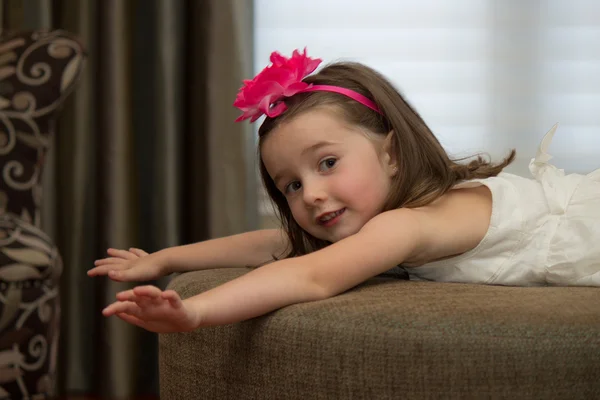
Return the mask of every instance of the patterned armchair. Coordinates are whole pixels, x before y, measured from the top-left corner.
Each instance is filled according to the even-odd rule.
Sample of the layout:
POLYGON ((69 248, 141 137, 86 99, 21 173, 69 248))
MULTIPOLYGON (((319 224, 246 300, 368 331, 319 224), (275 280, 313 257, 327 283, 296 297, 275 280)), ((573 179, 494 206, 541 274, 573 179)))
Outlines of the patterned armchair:
POLYGON ((60 310, 59 297, 59 282, 63 264, 57 248, 41 229, 41 175, 58 111, 78 80, 85 57, 81 44, 67 32, 55 31, 51 32, 32 32, 0 36, 0 399, 40 399, 52 397, 55 392, 60 310))

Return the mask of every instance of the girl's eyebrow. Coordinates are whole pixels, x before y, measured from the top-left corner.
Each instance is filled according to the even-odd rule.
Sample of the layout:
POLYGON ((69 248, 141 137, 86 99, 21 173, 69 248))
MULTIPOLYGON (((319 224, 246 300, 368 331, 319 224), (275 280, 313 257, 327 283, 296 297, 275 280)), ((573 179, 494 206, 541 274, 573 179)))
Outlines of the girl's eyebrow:
POLYGON ((302 150, 301 155, 305 155, 307 153, 315 151, 323 147, 329 146, 332 145, 339 144, 339 142, 327 141, 320 141, 302 150))
POLYGON ((274 182, 277 187, 279 186, 279 182, 285 174, 287 172, 283 171, 275 175, 273 179, 274 182))

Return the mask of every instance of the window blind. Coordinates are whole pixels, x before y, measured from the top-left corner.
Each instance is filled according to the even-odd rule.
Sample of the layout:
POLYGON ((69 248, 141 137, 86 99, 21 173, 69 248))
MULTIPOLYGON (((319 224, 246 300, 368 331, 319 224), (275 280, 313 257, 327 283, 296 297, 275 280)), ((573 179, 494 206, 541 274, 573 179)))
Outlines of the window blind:
POLYGON ((558 122, 559 127, 550 150, 554 164, 570 172, 588 172, 600 166, 600 3, 596 0, 577 0, 566 2, 562 0, 455 0, 388 0, 305 0, 301 2, 289 0, 255 0, 255 71, 259 71, 267 65, 273 49, 289 56, 294 49, 307 47, 309 55, 323 59, 323 64, 339 60, 349 60, 363 62, 386 75, 423 117, 451 156, 461 157, 484 151, 497 161, 512 148, 517 149, 517 160, 507 171, 529 177, 527 166, 545 132, 558 122))

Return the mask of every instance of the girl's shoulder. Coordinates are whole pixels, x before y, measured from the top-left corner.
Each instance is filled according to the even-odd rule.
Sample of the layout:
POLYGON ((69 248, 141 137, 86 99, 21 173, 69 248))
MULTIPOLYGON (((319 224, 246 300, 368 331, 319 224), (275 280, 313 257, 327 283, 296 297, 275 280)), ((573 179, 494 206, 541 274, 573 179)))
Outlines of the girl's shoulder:
POLYGON ((536 180, 532 178, 505 172, 502 172, 496 176, 485 178, 473 179, 462 181, 456 184, 453 189, 471 188, 481 186, 487 186, 490 191, 499 190, 513 190, 516 188, 520 188, 539 184, 536 180))
POLYGON ((464 253, 476 247, 487 234, 491 222, 493 204, 491 190, 485 185, 477 185, 472 187, 457 188, 449 191, 438 199, 428 205, 413 209, 420 221, 420 229, 424 239, 424 250, 417 259, 407 260, 407 264, 420 264, 464 253))
POLYGON ((496 213, 510 215, 514 217, 519 217, 522 213, 523 209, 529 208, 529 205, 542 201, 544 195, 541 183, 535 179, 509 173, 502 172, 498 175, 493 177, 463 181, 455 185, 450 192, 454 192, 459 189, 471 189, 479 187, 485 187, 490 194, 493 209, 496 213))

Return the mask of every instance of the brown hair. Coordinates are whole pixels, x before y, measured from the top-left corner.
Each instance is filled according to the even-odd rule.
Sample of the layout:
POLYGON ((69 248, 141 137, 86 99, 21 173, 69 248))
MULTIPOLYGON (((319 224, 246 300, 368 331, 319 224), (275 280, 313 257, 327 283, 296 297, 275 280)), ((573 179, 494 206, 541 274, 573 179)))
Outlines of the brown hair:
MULTIPOLYGON (((444 194, 460 181, 495 176, 514 160, 515 149, 499 164, 493 164, 479 156, 466 164, 456 162, 466 159, 452 160, 424 121, 387 79, 374 70, 359 63, 342 62, 326 66, 317 73, 305 78, 304 82, 320 85, 331 85, 351 89, 374 101, 381 111, 381 115, 360 103, 340 94, 322 91, 300 93, 284 100, 288 110, 274 118, 267 117, 259 128, 259 147, 266 135, 282 123, 316 107, 335 106, 348 123, 359 126, 377 134, 386 135, 393 130, 392 154, 397 163, 398 171, 392 182, 389 197, 382 211, 403 207, 412 208, 427 205, 444 194)), ((302 229, 294 219, 285 197, 278 189, 269 175, 259 154, 261 176, 267 192, 277 208, 282 227, 287 233, 291 247, 286 257, 300 256, 320 249, 331 243, 312 236, 302 229)))

